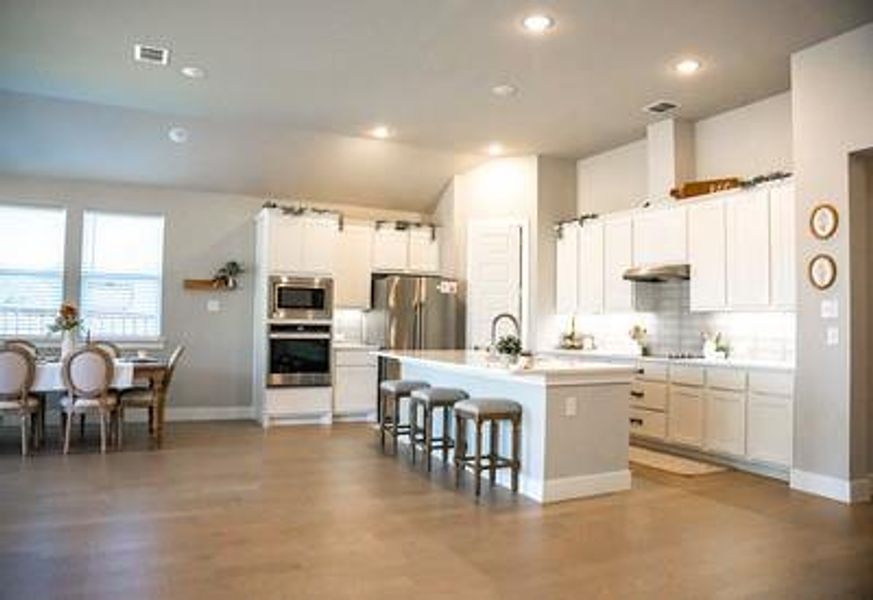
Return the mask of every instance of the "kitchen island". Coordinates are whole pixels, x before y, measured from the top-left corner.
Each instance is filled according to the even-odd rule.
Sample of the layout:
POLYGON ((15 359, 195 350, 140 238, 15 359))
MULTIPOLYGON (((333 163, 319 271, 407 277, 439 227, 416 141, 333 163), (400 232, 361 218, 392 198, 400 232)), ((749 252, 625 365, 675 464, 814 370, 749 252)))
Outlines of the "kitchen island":
MULTIPOLYGON (((521 467, 519 482, 520 493, 542 503, 558 501, 626 490, 630 488, 630 472, 628 468, 628 397, 635 368, 629 366, 558 359, 538 359, 528 370, 509 367, 490 359, 482 352, 445 350, 441 351, 377 351, 380 357, 399 361, 403 378, 427 381, 433 386, 462 388, 473 398, 507 398, 522 404, 521 467)), ((501 430, 500 451, 505 455, 510 444, 509 430, 501 430)), ((509 488, 509 473, 498 472, 498 484, 509 488)), ((441 419, 434 419, 435 430, 439 436, 441 419)))

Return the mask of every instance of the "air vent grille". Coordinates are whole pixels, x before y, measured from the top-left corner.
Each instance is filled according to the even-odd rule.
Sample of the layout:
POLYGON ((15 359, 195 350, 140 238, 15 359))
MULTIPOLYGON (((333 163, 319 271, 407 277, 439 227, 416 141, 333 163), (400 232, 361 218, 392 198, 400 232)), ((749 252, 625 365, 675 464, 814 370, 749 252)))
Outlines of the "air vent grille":
POLYGON ((648 105, 643 108, 644 111, 654 114, 662 114, 670 112, 678 108, 680 104, 665 100, 660 100, 648 105))
POLYGON ((166 66, 169 62, 169 49, 143 44, 135 44, 134 49, 134 61, 139 62, 156 65, 161 65, 166 66))

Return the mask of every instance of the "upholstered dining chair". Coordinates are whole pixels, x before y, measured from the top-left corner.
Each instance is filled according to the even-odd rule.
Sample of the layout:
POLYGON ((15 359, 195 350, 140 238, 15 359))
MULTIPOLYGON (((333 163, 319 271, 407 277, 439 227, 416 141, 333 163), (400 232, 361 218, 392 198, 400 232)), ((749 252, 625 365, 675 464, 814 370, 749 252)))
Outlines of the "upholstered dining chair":
POLYGON ((101 349, 105 351, 109 354, 112 359, 116 359, 120 358, 121 350, 119 346, 112 342, 103 340, 99 340, 97 341, 92 341, 90 345, 101 349))
MULTIPOLYGON (((36 345, 31 341, 24 339, 13 339, 11 338, 4 341, 1 347, 10 348, 18 348, 25 351, 35 360, 39 360, 39 351, 36 345)), ((41 442, 45 435, 46 393, 34 393, 33 396, 36 397, 40 404, 38 413, 34 413, 34 417, 38 419, 39 432, 39 436, 34 438, 41 442)))
POLYGON ((117 393, 109 389, 114 375, 114 366, 112 358, 106 351, 94 346, 87 346, 72 353, 65 358, 62 369, 63 379, 67 393, 61 399, 62 424, 64 432, 64 454, 69 453, 71 423, 76 414, 84 415, 88 412, 96 412, 99 416, 100 422, 101 454, 106 452, 106 437, 107 421, 110 425, 118 404, 117 393))
MULTIPOLYGON (((119 394, 118 434, 120 439, 122 435, 125 411, 129 408, 144 409, 148 410, 149 435, 155 435, 155 413, 158 401, 157 391, 151 386, 147 388, 134 387, 129 389, 121 390, 119 394)), ((163 392, 166 398, 176 367, 185 349, 184 346, 180 345, 174 349, 169 359, 163 382, 163 392)))
POLYGON ((28 340, 22 339, 8 339, 3 342, 3 347, 8 348, 19 348, 25 351, 35 359, 38 358, 38 349, 36 345, 28 340))
MULTIPOLYGON (((30 416, 39 414, 41 405, 38 399, 30 393, 35 373, 35 358, 25 350, 18 347, 7 347, 0 350, 0 413, 14 413, 19 417, 21 430, 21 449, 22 455, 27 455, 29 442, 28 435, 28 421, 30 416)), ((31 435, 37 440, 41 430, 31 420, 31 435)))

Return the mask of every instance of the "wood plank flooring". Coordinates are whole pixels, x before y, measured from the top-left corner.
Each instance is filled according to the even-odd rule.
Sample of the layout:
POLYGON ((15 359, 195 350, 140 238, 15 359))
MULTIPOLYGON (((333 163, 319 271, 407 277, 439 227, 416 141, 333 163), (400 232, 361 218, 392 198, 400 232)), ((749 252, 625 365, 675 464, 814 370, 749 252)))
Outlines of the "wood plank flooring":
POLYGON ((433 475, 410 466, 408 458, 383 456, 377 449, 375 432, 363 425, 271 429, 267 434, 250 422, 171 425, 163 451, 148 451, 144 431, 128 432, 125 451, 99 456, 93 432, 65 458, 54 450, 21 460, 13 432, 0 434, 0 598, 220 598, 485 598, 530 598, 873 598, 873 505, 849 507, 790 491, 784 484, 733 471, 689 479, 635 467, 632 492, 543 507, 485 486, 481 503, 474 502, 469 478, 462 492, 453 490, 451 472, 436 461, 433 475))

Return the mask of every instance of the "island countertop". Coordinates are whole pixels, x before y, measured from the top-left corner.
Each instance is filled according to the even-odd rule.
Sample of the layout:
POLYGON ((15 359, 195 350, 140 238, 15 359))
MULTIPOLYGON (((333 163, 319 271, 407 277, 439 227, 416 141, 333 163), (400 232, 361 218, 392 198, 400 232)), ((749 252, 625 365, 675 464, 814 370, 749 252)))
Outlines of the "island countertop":
POLYGON ((474 374, 491 378, 512 379, 544 383, 550 385, 570 385, 581 381, 592 382, 630 382, 636 371, 634 366, 601 362, 537 356, 530 368, 507 366, 500 362, 490 359, 487 353, 481 351, 459 350, 379 350, 376 355, 406 363, 452 370, 465 374, 474 374))

